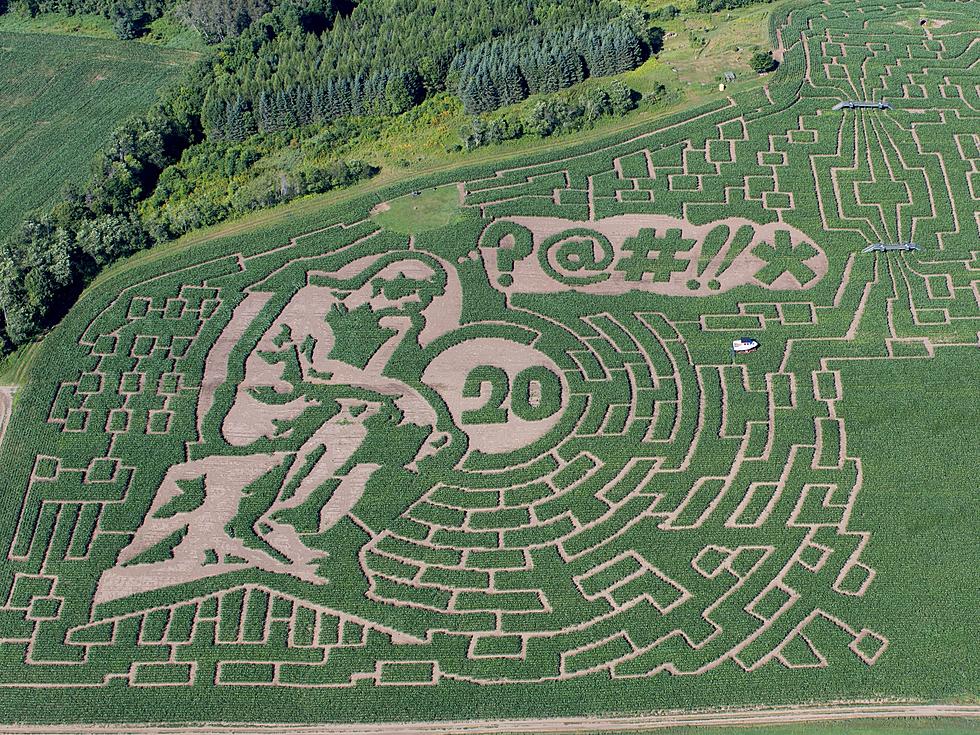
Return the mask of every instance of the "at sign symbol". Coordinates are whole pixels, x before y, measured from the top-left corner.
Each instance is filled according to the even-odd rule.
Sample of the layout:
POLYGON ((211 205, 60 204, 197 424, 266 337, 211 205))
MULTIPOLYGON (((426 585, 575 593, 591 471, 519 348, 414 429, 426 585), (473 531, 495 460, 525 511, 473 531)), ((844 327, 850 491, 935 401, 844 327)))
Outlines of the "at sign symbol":
POLYGON ((586 285, 599 283, 609 278, 610 274, 607 270, 612 264, 614 253, 613 248, 606 236, 593 230, 585 228, 576 228, 561 232, 548 238, 539 248, 539 258, 542 267, 549 276, 567 285, 586 285))

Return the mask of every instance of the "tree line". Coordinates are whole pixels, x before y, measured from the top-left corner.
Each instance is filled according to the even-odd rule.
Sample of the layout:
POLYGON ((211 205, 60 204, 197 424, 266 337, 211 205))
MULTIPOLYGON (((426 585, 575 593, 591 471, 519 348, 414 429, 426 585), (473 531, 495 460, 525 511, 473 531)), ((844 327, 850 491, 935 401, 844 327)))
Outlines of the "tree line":
POLYGON ((175 161, 189 140, 195 136, 197 125, 193 112, 194 100, 176 96, 143 116, 127 123, 113 133, 109 143, 93 164, 91 177, 85 186, 68 188, 57 203, 49 209, 28 219, 14 236, 6 241, 0 251, 0 351, 5 351, 34 337, 63 316, 87 282, 109 263, 153 243, 137 212, 138 203, 152 191, 162 170, 175 161))
POLYGON ((660 42, 662 35, 659 31, 643 37, 621 19, 514 36, 486 42, 456 55, 443 75, 427 84, 417 68, 384 68, 369 73, 298 82, 276 89, 274 82, 238 84, 229 81, 217 82, 207 92, 202 113, 203 126, 210 136, 239 142, 254 134, 276 132, 313 124, 321 124, 349 116, 389 116, 403 113, 424 99, 427 90, 448 87, 459 97, 468 113, 478 114, 521 101, 534 94, 554 92, 593 77, 613 75, 636 68, 660 42))
POLYGON ((451 64, 447 78, 468 113, 475 114, 486 112, 520 101, 533 94, 552 93, 580 82, 589 77, 610 76, 634 69, 652 52, 659 50, 663 36, 661 29, 639 30, 624 19, 618 18, 607 22, 583 24, 570 28, 558 28, 546 33, 525 33, 506 38, 492 40, 460 53, 451 64))
POLYGON ((397 115, 411 108, 433 93, 448 89, 459 97, 469 113, 485 112, 521 100, 532 94, 553 92, 591 77, 605 76, 633 69, 658 48, 663 32, 651 30, 648 16, 636 8, 625 8, 613 0, 365 0, 352 6, 345 0, 11 0, 23 12, 98 12, 115 19, 120 35, 136 35, 145 21, 170 10, 214 45, 203 86, 206 91, 200 117, 207 135, 227 140, 243 140, 253 134, 275 132, 350 116, 397 115))
MULTIPOLYGON (((464 147, 468 150, 526 136, 546 137, 557 134, 581 130, 593 125, 605 116, 621 115, 637 107, 640 95, 620 81, 613 79, 590 85, 578 91, 571 90, 543 97, 530 107, 502 110, 496 113, 473 117, 467 127, 461 133, 464 147)), ((666 89, 661 84, 653 94, 643 97, 652 103, 666 96, 666 89)))
POLYGON ((769 3, 774 0, 696 0, 695 8, 698 12, 707 13, 739 8, 754 4, 763 3, 769 3))
POLYGON ((235 38, 226 40, 207 93, 203 118, 208 135, 238 141, 256 132, 267 133, 354 115, 396 115, 409 109, 433 93, 448 89, 458 95, 469 112, 487 111, 525 98, 531 93, 556 91, 590 76, 605 76, 637 67, 660 38, 650 34, 644 14, 607 2, 540 0, 365 0, 348 15, 335 14, 328 32, 307 32, 293 5, 280 5, 235 38))

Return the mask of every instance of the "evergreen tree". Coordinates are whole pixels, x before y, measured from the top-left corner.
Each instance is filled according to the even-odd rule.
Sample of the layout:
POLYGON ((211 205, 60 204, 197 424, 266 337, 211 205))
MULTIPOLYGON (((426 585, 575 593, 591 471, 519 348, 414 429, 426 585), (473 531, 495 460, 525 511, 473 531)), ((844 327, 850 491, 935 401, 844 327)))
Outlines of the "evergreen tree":
POLYGON ((225 120, 223 125, 224 137, 229 140, 236 141, 242 141, 248 136, 249 132, 245 117, 247 110, 243 99, 240 95, 236 95, 235 99, 225 103, 225 120))

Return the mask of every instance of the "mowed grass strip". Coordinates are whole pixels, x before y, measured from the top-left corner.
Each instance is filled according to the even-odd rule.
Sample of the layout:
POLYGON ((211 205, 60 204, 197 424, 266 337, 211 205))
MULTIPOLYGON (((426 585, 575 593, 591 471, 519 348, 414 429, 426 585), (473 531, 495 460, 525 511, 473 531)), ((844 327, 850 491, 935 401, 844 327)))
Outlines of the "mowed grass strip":
POLYGON ((175 79, 195 54, 151 47, 144 44, 47 34, 0 33, 0 238, 5 238, 29 212, 52 202, 66 182, 84 183, 94 156, 123 120, 151 106, 161 85, 175 79))
POLYGON ((460 214, 460 196, 458 188, 451 184, 413 192, 380 205, 374 210, 373 219, 388 230, 411 235, 449 225, 458 219, 460 214))

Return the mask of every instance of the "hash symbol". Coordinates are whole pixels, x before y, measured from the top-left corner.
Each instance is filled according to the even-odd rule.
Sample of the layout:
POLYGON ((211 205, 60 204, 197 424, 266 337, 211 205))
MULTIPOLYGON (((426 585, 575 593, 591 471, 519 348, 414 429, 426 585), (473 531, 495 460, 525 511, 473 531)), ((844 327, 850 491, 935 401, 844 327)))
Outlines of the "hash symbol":
POLYGON ((616 269, 623 271, 625 280, 630 281, 643 281, 645 274, 652 274, 651 282, 668 282, 673 272, 681 272, 687 269, 693 254, 682 258, 676 255, 680 252, 690 251, 695 244, 695 240, 682 238, 680 229, 675 228, 667 230, 664 237, 657 238, 654 229, 646 228, 640 230, 637 236, 626 240, 624 244, 624 250, 631 254, 617 261, 616 269))

